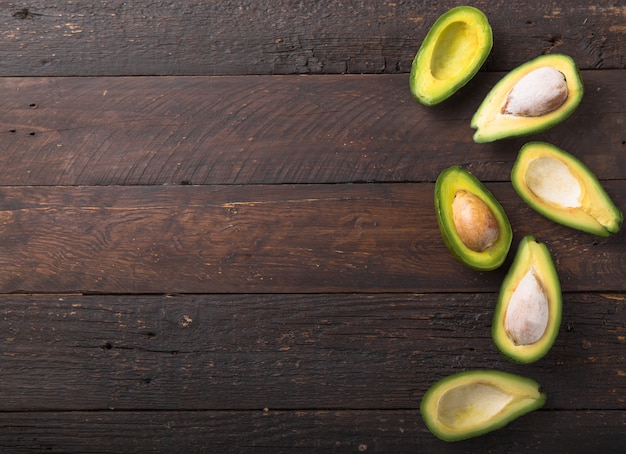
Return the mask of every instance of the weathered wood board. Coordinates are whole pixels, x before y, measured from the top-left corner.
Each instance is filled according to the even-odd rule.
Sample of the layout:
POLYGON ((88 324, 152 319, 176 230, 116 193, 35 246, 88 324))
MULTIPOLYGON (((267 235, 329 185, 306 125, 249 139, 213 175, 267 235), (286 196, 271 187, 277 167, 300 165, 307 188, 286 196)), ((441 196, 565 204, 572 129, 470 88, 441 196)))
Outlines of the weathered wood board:
POLYGON ((509 176, 519 148, 530 139, 548 141, 576 155, 589 166, 619 208, 626 212, 625 54, 626 6, 614 1, 522 2, 475 2, 489 17, 496 43, 484 67, 469 84, 440 106, 425 109, 411 98, 407 78, 413 56, 434 19, 457 2, 318 2, 144 1, 0 3, 0 293, 0 452, 124 453, 173 452, 383 452, 595 452, 626 452, 626 239, 623 231, 605 239, 557 225, 531 210, 514 191, 509 176), (487 144, 474 144, 469 120, 489 89, 509 70, 535 56, 559 51, 574 57, 586 84, 582 104, 567 121, 541 134, 487 144), (499 289, 520 239, 529 233, 549 246, 563 289, 563 319, 555 345, 541 361, 524 366, 507 361, 492 344, 491 323, 499 289), (549 397, 544 407, 495 432, 459 443, 444 443, 429 433, 419 414, 420 397, 433 382, 449 374, 475 368, 495 368, 535 378, 549 397), (502 268, 487 273, 470 270, 454 259, 443 243, 434 212, 434 183, 441 170, 458 163, 473 172, 502 203, 514 230, 512 250, 502 268))

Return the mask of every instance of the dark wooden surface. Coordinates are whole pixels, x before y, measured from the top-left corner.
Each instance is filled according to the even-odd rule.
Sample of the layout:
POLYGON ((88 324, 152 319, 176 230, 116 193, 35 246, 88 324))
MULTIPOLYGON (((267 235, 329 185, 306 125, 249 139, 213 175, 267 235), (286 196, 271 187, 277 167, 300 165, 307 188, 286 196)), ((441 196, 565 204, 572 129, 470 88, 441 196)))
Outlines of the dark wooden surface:
POLYGON ((512 190, 509 173, 519 147, 529 140, 546 140, 575 154, 595 172, 619 208, 626 212, 626 24, 626 4, 612 1, 525 2, 473 2, 488 15, 494 31, 494 48, 484 68, 464 89, 437 108, 422 108, 411 99, 407 84, 411 60, 432 21, 457 2, 241 2, 143 1, 0 3, 0 315, 0 452, 382 452, 593 452, 620 453, 626 451, 626 234, 600 238, 554 224, 529 209, 512 190), (434 216, 433 189, 437 174, 452 164, 463 165, 484 181, 506 210, 514 229, 513 253, 522 236, 532 234, 551 248, 564 292, 563 322, 554 348, 536 364, 519 365, 506 361, 491 344, 490 325, 499 286, 512 257, 498 271, 470 271, 452 258, 442 242, 434 216), (505 72, 537 55, 554 52, 571 54, 582 70, 586 93, 578 110, 564 124, 530 138, 475 145, 468 122, 484 95, 505 72), (545 407, 485 436, 450 445, 429 434, 419 415, 419 399, 433 382, 449 374, 473 368, 495 368, 536 378, 549 396, 545 407))

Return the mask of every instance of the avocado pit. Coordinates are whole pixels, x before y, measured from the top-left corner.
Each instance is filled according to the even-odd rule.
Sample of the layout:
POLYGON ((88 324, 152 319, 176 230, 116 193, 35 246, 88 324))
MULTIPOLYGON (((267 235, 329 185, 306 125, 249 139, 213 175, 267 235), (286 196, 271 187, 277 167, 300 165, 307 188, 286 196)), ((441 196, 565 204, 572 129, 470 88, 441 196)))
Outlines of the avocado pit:
POLYGON ((532 268, 524 275, 513 293, 507 307, 504 320, 504 328, 507 335, 515 345, 531 345, 539 341, 543 336, 547 328, 549 319, 549 303, 547 295, 539 279, 532 268))
POLYGON ((537 117, 545 115, 557 109, 564 104, 568 97, 568 88, 567 81, 563 73, 549 66, 542 66, 530 72, 520 79, 513 87, 506 98, 506 102, 502 109, 503 114, 525 117, 537 117))
POLYGON ((485 202, 471 192, 464 190, 459 190, 455 194, 452 204, 452 208, 453 222, 458 235, 463 243, 470 249, 477 252, 481 252, 493 246, 496 242, 498 238, 499 232, 497 220, 485 202))

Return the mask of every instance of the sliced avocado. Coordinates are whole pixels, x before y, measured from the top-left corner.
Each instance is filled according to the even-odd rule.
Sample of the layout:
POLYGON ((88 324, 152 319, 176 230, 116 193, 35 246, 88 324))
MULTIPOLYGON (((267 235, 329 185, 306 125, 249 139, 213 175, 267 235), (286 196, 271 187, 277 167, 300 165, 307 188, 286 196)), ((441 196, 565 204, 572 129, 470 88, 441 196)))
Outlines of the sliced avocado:
POLYGON ((495 344, 502 354, 515 362, 528 363, 536 361, 547 353, 556 339, 561 322, 562 308, 562 300, 560 282, 548 248, 545 244, 536 242, 532 235, 527 235, 521 241, 513 263, 502 283, 492 325, 492 336, 495 344))
POLYGON ((560 54, 548 54, 536 58, 511 71, 492 88, 472 118, 471 127, 475 129, 474 141, 478 143, 489 142, 504 138, 521 136, 543 131, 565 120, 578 106, 583 96, 584 86, 578 69, 573 59, 568 56, 560 54))
POLYGON ((444 441, 458 441, 478 436, 503 427, 515 419, 544 405, 546 397, 540 390, 538 383, 532 379, 509 373, 493 370, 473 370, 458 373, 440 380, 428 389, 422 399, 420 406, 421 415, 430 431, 444 441))
POLYGON ((620 230, 623 220, 623 214, 614 204, 591 170, 577 158, 556 146, 543 142, 530 142, 521 148, 511 173, 512 184, 520 197, 539 213, 556 222, 586 232, 605 237, 620 230))
POLYGON ((454 256, 468 267, 479 270, 492 270, 498 268, 504 261, 508 253, 512 239, 512 230, 508 219, 501 205, 492 194, 475 176, 459 166, 453 166, 440 173, 435 184, 435 204, 437 221, 445 244, 454 256))
POLYGON ((451 9, 438 18, 425 37, 413 61, 409 79, 411 92, 416 101, 426 106, 438 104, 449 97, 468 82, 478 71, 490 53, 493 44, 492 31, 486 16, 478 9, 468 6, 460 6, 451 9))

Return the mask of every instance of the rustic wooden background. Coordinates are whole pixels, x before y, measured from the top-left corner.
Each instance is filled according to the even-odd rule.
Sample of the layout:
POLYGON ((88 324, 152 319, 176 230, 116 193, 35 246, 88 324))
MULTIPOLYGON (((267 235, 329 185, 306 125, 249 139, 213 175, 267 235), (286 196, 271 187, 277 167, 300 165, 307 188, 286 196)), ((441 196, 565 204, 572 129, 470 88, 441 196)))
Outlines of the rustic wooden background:
POLYGON ((484 68, 465 88, 439 107, 424 109, 411 99, 407 84, 411 61, 431 23, 456 1, 134 1, 35 1, 0 3, 0 343, 0 451, 5 452, 250 452, 624 452, 626 448, 626 234, 603 239, 556 225, 533 212, 514 194, 508 174, 523 139, 474 145, 469 120, 485 94, 506 71, 540 54, 562 52, 572 56, 581 68, 587 92, 580 107, 569 120, 531 140, 546 140, 577 155, 595 172, 617 205, 626 212, 626 5, 621 1, 474 1, 490 17, 495 46, 484 68), (486 183, 505 208, 514 228, 513 252, 521 236, 533 234, 551 249, 564 291, 563 323, 556 344, 546 357, 532 365, 515 365, 502 358, 491 344, 490 323, 499 285, 511 261, 489 274, 469 270, 454 260, 443 245, 434 216, 433 185, 439 172, 453 163, 463 165, 486 183), (539 380, 548 396, 545 407, 492 434, 456 444, 442 443, 427 431, 418 412, 423 391, 445 375, 472 368, 498 368, 539 380))

